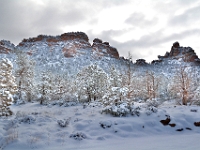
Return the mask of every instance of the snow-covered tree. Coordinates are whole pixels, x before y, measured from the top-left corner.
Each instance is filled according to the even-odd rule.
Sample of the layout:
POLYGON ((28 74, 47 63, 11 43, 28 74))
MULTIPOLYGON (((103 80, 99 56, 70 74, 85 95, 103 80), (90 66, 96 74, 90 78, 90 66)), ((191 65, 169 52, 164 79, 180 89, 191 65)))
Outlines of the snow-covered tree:
MULTIPOLYGON (((54 98, 61 100, 61 99, 65 99, 67 94, 69 94, 70 88, 71 85, 69 84, 70 82, 68 78, 69 78, 68 75, 64 74, 55 74, 53 78, 53 82, 54 86, 53 88, 54 98)), ((72 92, 71 95, 73 94, 72 92)))
POLYGON ((88 100, 88 101, 95 100, 99 98, 103 97, 104 94, 107 89, 108 86, 107 75, 105 72, 105 71, 95 64, 96 65, 91 65, 84 68, 77 74, 75 81, 76 89, 78 97, 79 100, 81 95, 86 95, 88 100))
POLYGON ((33 88, 34 69, 35 63, 33 60, 29 59, 27 54, 23 52, 18 50, 16 53, 17 55, 16 63, 17 65, 15 72, 16 79, 18 87, 18 93, 19 99, 24 99, 30 102, 32 98, 33 88), (26 97, 26 98, 21 96, 24 95, 21 93, 24 93, 26 97))
POLYGON ((173 84, 171 86, 171 91, 173 91, 174 95, 177 95, 180 99, 181 97, 182 103, 183 105, 187 105, 189 98, 190 93, 191 95, 192 89, 192 82, 193 84, 191 73, 187 68, 186 66, 180 66, 180 68, 178 68, 173 80, 173 84))
POLYGON ((13 65, 12 64, 8 59, 2 59, 0 62, 0 116, 5 116, 12 115, 12 113, 9 108, 9 106, 13 100, 13 99, 12 95, 16 92, 17 88, 17 85, 15 83, 15 79, 13 75, 12 74, 13 65))
POLYGON ((114 66, 111 66, 109 73, 109 86, 110 88, 115 87, 122 87, 123 85, 122 80, 122 76, 118 70, 116 70, 114 66))
POLYGON ((46 101, 50 101, 52 96, 53 91, 52 78, 52 73, 49 71, 43 71, 40 76, 40 80, 38 82, 37 86, 37 90, 40 96, 40 104, 44 104, 48 102, 46 101))
POLYGON ((128 56, 127 61, 128 59, 127 64, 127 70, 124 76, 124 87, 125 85, 128 89, 128 94, 127 95, 128 99, 130 99, 133 92, 132 82, 133 80, 132 75, 133 77, 133 70, 131 65, 132 63, 132 56, 130 52, 129 51, 128 56))
POLYGON ((146 88, 145 88, 147 93, 148 99, 153 100, 151 99, 155 99, 157 95, 158 89, 160 82, 159 77, 156 76, 155 72, 151 71, 147 71, 146 73, 145 80, 146 88))

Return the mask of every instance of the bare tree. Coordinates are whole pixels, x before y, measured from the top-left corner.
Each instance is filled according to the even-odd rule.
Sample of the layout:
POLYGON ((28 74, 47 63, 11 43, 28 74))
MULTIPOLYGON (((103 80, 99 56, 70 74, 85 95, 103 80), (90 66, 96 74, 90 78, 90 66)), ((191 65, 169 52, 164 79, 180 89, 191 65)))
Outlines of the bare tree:
POLYGON ((174 90, 174 92, 179 93, 180 97, 181 97, 182 103, 183 105, 187 105, 188 101, 189 95, 191 92, 191 86, 192 82, 191 73, 188 71, 186 66, 180 66, 179 70, 178 68, 173 81, 174 83, 172 87, 172 90, 174 90))
POLYGON ((127 70, 126 70, 124 75, 123 78, 123 83, 124 83, 123 87, 126 87, 128 90, 127 97, 129 100, 132 96, 134 91, 133 86, 133 76, 134 70, 132 64, 133 64, 132 61, 132 56, 130 52, 128 53, 127 64, 127 70))
POLYGON ((159 77, 157 77, 155 73, 152 71, 146 71, 145 80, 145 91, 146 89, 148 99, 149 99, 151 100, 156 98, 157 96, 158 89, 159 85, 160 82, 159 77))

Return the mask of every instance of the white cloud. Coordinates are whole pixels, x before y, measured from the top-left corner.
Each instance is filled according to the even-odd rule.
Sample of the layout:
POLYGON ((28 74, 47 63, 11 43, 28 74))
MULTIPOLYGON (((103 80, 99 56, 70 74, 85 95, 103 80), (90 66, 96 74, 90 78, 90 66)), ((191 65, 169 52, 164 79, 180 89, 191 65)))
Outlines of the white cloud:
POLYGON ((0 39, 5 39, 10 40, 16 44, 20 42, 24 38, 35 36, 40 34, 55 35, 63 34, 64 32, 79 31, 87 32, 91 42, 96 36, 100 38, 104 41, 110 42, 110 44, 118 49, 121 55, 127 56, 129 50, 134 55, 134 59, 143 58, 148 60, 155 59, 157 55, 161 55, 170 50, 172 43, 179 40, 182 46, 191 46, 198 53, 200 46, 198 40, 200 37, 200 20, 200 0, 167 0, 163 1, 157 0, 106 0, 81 0, 77 1, 73 0, 22 0, 18 1, 8 0, 0 0, 0 39))

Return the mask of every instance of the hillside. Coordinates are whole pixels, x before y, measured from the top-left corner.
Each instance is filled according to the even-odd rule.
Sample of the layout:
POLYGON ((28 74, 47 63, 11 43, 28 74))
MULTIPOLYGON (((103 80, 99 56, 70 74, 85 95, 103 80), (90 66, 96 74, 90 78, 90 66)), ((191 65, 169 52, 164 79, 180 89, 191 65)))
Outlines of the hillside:
POLYGON ((10 150, 15 149, 60 149, 61 147, 65 149, 124 149, 158 149, 169 150, 196 149, 200 146, 198 141, 200 130, 200 121, 199 116, 200 106, 200 76, 199 59, 194 50, 189 47, 181 47, 178 42, 174 43, 170 51, 163 56, 159 56, 158 59, 149 64, 143 59, 139 59, 132 63, 131 56, 127 58, 120 57, 116 48, 110 46, 109 42, 104 42, 96 37, 90 45, 88 36, 82 32, 72 32, 56 36, 52 36, 40 35, 34 38, 25 39, 16 46, 8 41, 2 40, 0 43, 0 58, 9 58, 1 60, 0 65, 1 69, 0 80, 0 149, 10 150))

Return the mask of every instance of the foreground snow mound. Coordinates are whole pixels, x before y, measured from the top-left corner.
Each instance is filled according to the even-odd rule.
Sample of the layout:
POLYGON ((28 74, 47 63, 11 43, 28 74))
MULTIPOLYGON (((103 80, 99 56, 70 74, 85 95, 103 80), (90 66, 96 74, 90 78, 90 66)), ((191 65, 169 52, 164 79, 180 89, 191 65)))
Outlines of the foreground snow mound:
MULTIPOLYGON (((12 105, 11 109, 14 113, 13 117, 4 118, 0 118, 0 147, 6 150, 19 149, 19 150, 36 149, 42 150, 51 149, 96 149, 96 145, 101 145, 98 149, 102 149, 106 147, 106 149, 119 149, 120 145, 116 147, 108 148, 107 146, 118 141, 137 141, 150 140, 156 137, 157 141, 161 138, 170 136, 177 137, 177 143, 182 137, 186 137, 189 135, 196 135, 195 138, 199 137, 200 129, 199 125, 200 119, 199 117, 200 107, 194 106, 160 106, 155 109, 158 110, 154 113, 151 107, 143 103, 134 103, 134 108, 130 108, 137 111, 139 115, 131 115, 131 113, 125 117, 113 117, 112 115, 102 114, 101 112, 103 107, 99 105, 99 103, 90 104, 86 106, 80 105, 66 107, 62 107, 57 105, 50 107, 33 103, 28 103, 20 106, 12 105), (147 114, 147 108, 150 108, 151 114, 147 114)), ((132 149, 135 147, 127 147, 127 149, 132 149)), ((153 144, 158 144, 155 140, 153 144)), ((142 141, 140 146, 144 145, 142 141)), ((129 146, 133 143, 129 142, 129 146)), ((128 105, 121 105, 124 107, 128 105)), ((135 143, 135 146, 139 143, 135 143)), ((187 144, 191 146, 191 143, 187 144)))

